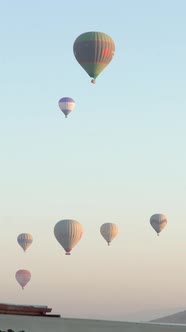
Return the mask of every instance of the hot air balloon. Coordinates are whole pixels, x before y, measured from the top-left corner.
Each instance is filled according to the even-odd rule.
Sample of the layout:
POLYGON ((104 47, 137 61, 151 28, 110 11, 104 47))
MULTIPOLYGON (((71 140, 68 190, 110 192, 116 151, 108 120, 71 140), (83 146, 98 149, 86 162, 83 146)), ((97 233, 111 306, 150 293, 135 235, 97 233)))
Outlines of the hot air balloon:
POLYGON ((30 281, 31 277, 31 275, 30 271, 23 269, 19 270, 16 273, 15 277, 19 284, 21 285, 22 289, 24 289, 24 288, 29 281, 30 281))
POLYGON ((104 223, 100 228, 100 232, 104 239, 107 241, 108 245, 110 245, 111 241, 115 238, 118 233, 118 226, 116 224, 112 223, 104 223))
POLYGON ((153 227, 159 237, 159 234, 163 229, 166 225, 167 223, 167 219, 165 215, 161 214, 155 214, 151 216, 150 221, 151 226, 153 227))
POLYGON ((33 238, 31 234, 27 233, 22 233, 18 235, 17 240, 18 244, 21 246, 24 251, 26 251, 31 244, 32 244, 33 240, 33 238))
POLYGON ((75 102, 72 98, 68 97, 64 97, 60 99, 58 103, 59 107, 63 113, 64 113, 66 118, 67 118, 68 114, 73 110, 75 106, 75 102))
POLYGON ((114 55, 115 50, 115 46, 114 42, 110 36, 104 33, 100 32, 96 32, 90 31, 92 32, 87 32, 82 34, 78 36, 74 43, 73 48, 74 55, 79 64, 80 64, 91 78, 93 78, 90 82, 95 83, 98 76, 111 61, 114 55))
POLYGON ((64 249, 66 251, 66 255, 70 255, 70 253, 73 248, 79 241, 80 240, 83 233, 83 229, 81 224, 77 221, 68 219, 66 220, 62 220, 56 223, 55 227, 54 228, 54 234, 57 240, 64 249))

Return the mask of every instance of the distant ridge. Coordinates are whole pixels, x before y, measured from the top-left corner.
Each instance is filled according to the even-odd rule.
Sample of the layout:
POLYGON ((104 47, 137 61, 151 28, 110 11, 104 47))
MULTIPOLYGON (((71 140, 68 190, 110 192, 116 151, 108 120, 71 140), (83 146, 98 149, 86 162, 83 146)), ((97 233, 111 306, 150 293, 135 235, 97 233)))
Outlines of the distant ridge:
POLYGON ((158 318, 158 319, 151 320, 151 322, 161 323, 165 323, 186 324, 186 312, 185 310, 183 311, 170 315, 158 318))

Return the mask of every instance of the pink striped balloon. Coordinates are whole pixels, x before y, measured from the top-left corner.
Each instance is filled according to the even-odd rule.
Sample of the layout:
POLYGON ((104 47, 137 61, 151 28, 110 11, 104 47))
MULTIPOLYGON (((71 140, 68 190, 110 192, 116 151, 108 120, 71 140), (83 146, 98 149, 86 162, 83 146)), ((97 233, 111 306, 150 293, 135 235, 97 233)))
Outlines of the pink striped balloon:
POLYGON ((21 285, 22 289, 24 289, 24 288, 30 280, 31 278, 31 274, 29 270, 21 269, 22 270, 18 270, 16 273, 15 277, 18 283, 21 285))

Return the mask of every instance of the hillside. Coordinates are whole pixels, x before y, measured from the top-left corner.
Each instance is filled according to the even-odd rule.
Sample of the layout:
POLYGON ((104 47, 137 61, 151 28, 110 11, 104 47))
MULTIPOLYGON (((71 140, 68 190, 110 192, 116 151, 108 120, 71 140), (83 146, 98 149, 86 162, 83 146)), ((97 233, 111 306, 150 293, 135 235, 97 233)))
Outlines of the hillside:
POLYGON ((162 317, 159 318, 154 320, 151 320, 151 322, 162 323, 167 323, 182 324, 186 324, 186 312, 185 310, 174 314, 162 317))

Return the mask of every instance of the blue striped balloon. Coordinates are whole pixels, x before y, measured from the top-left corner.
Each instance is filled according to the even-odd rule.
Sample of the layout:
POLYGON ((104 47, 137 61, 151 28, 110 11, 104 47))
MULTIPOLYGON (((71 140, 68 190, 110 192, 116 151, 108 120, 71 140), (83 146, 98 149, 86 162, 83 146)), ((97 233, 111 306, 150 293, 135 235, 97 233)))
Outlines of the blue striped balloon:
POLYGON ((75 103, 73 99, 69 97, 64 97, 60 99, 58 103, 61 110, 65 115, 66 118, 70 112, 74 109, 75 105, 75 103))
POLYGON ((21 246, 24 251, 26 251, 31 244, 32 244, 33 240, 33 238, 31 234, 27 233, 22 233, 18 235, 17 240, 18 244, 21 246))

